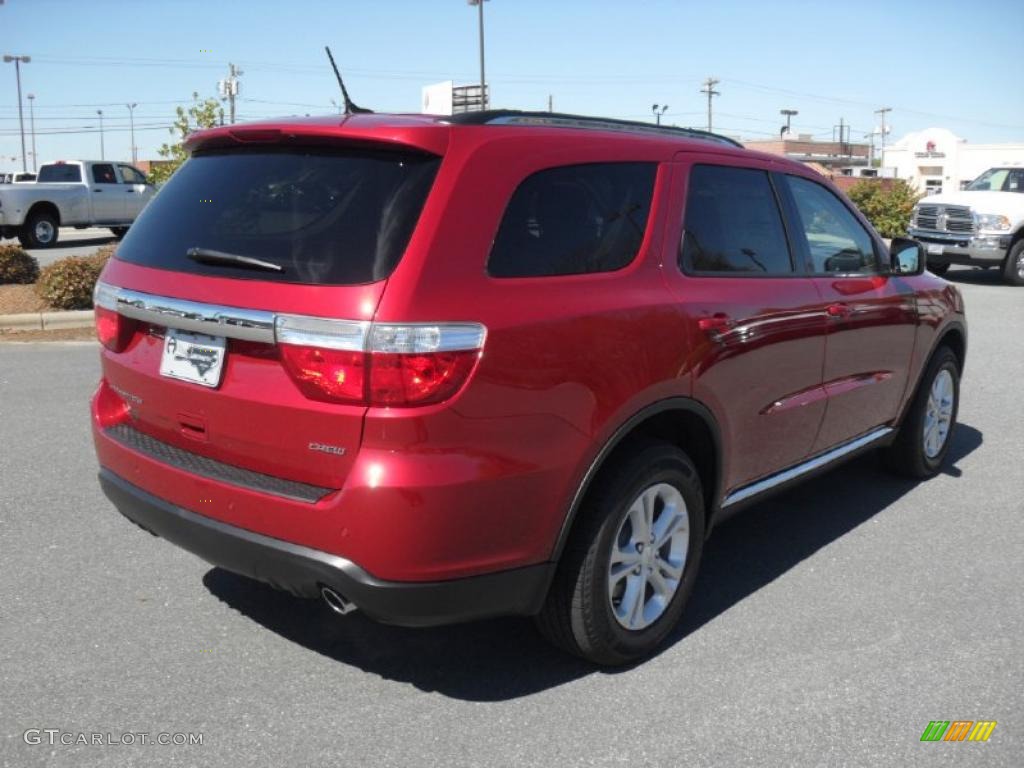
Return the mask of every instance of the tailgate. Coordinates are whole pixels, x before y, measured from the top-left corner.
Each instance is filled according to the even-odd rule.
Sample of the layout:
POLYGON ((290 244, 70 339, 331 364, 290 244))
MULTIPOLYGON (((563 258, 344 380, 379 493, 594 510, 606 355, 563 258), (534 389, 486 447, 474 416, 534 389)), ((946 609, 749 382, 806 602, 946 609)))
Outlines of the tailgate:
POLYGON ((113 260, 104 275, 104 284, 118 286, 123 314, 135 321, 133 336, 124 351, 103 350, 102 363, 104 381, 131 407, 130 427, 159 441, 205 458, 271 476, 330 489, 340 489, 355 457, 361 435, 365 406, 314 401, 303 395, 282 363, 273 330, 274 314, 293 313, 298 308, 353 319, 370 319, 386 283, 323 289, 316 300, 300 295, 302 287, 274 286, 274 301, 261 291, 253 292, 254 283, 181 275, 174 278, 175 293, 208 298, 214 293, 226 304, 183 299, 152 292, 168 282, 162 273, 113 260), (197 333, 223 340, 225 350, 216 387, 169 376, 166 370, 168 328, 173 335, 197 333), (244 296, 237 296, 240 282, 245 286, 250 306, 243 306, 244 296), (252 295, 264 294, 260 306, 252 306, 252 295))

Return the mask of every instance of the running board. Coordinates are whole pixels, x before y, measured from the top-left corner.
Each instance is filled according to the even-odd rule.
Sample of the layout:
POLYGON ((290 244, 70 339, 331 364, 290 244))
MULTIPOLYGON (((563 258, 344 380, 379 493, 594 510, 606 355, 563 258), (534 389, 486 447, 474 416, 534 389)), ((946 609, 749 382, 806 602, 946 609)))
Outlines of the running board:
POLYGON ((723 509, 761 494, 842 459, 873 444, 890 435, 894 430, 889 427, 881 427, 873 431, 797 465, 761 480, 740 488, 728 495, 721 505, 723 509))

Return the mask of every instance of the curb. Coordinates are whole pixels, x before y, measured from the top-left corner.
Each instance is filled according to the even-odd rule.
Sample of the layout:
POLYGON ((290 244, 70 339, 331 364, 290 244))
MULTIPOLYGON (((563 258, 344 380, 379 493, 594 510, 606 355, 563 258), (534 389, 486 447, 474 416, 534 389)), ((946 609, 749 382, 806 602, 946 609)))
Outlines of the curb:
POLYGON ((0 330, 46 330, 91 327, 94 321, 94 314, 92 310, 81 310, 77 311, 43 312, 18 314, 0 315, 0 330))

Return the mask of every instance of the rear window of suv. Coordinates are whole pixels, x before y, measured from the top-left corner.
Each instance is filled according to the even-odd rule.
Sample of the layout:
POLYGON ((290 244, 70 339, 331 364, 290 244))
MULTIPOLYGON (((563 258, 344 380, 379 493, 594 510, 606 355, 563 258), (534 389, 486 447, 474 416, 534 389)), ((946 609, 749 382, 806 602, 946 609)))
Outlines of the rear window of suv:
POLYGON ((358 149, 348 150, 262 147, 197 153, 178 169, 140 215, 117 250, 119 259, 149 267, 206 275, 320 285, 353 285, 381 280, 390 275, 407 246, 439 166, 441 158, 417 153, 358 149), (242 256, 283 267, 280 272, 196 262, 187 255, 194 248, 242 256))
POLYGON ((512 196, 501 222, 488 263, 488 274, 494 277, 525 277, 567 275, 611 271, 625 267, 634 259, 642 243, 650 209, 657 166, 653 163, 624 162, 563 166, 534 173, 523 181, 512 196))

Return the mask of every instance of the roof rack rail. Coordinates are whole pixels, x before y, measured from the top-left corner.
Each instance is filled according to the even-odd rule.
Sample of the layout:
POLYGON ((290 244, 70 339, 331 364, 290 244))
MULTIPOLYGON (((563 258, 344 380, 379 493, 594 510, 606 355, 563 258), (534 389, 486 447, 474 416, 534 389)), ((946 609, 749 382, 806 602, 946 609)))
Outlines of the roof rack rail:
POLYGON ((674 135, 684 138, 701 139, 743 148, 741 143, 728 137, 699 129, 655 125, 638 121, 539 111, 501 110, 486 110, 459 114, 444 118, 445 122, 457 125, 513 125, 559 127, 674 135))

